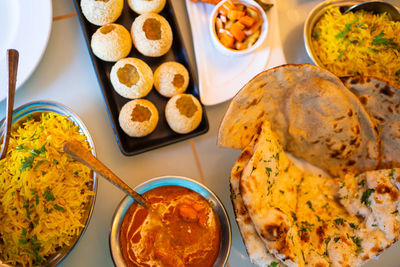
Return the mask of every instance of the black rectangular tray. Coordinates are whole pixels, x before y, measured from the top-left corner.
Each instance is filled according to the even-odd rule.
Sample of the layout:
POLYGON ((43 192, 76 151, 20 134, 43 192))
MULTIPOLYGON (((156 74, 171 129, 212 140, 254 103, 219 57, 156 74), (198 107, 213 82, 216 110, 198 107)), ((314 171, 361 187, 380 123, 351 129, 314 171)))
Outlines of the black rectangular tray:
MULTIPOLYGON (((82 13, 80 5, 80 0, 73 0, 84 35, 89 52, 105 102, 119 148, 124 155, 130 156, 191 138, 206 133, 209 128, 208 121, 204 106, 202 120, 198 128, 187 134, 177 134, 169 127, 165 118, 165 108, 168 98, 163 97, 153 88, 145 98, 152 102, 157 107, 159 114, 159 122, 154 132, 147 136, 139 138, 130 137, 120 128, 118 120, 119 112, 124 104, 130 101, 116 93, 109 79, 111 69, 114 64, 113 62, 106 62, 99 59, 93 54, 90 45, 91 38, 93 34, 99 27, 89 22, 82 13)), ((188 70, 190 78, 189 84, 186 92, 199 98, 198 86, 195 81, 197 80, 189 62, 186 49, 183 44, 183 39, 177 23, 176 15, 169 0, 167 0, 165 7, 160 13, 169 23, 172 29, 173 35, 173 43, 171 48, 168 53, 163 56, 155 58, 145 56, 139 53, 133 45, 130 53, 127 57, 136 57, 146 62, 154 72, 158 66, 164 62, 171 61, 176 61, 184 65, 188 70)), ((115 23, 123 25, 130 32, 133 20, 139 15, 130 9, 125 0, 123 10, 121 15, 115 23)))

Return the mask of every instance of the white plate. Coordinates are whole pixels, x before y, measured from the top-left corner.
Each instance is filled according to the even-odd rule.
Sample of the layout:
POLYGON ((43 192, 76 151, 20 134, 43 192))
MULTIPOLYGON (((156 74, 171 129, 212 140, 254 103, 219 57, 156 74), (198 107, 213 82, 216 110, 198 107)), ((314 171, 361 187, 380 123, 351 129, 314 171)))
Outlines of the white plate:
POLYGON ((7 49, 17 49, 19 52, 19 62, 17 76, 17 89, 28 79, 40 61, 47 45, 51 29, 52 21, 52 0, 0 0, 0 91, 0 102, 6 97, 8 83, 7 49))
POLYGON ((214 6, 210 4, 206 4, 201 2, 195 3, 191 0, 186 0, 186 5, 190 21, 199 79, 199 90, 201 102, 205 105, 214 105, 231 99, 249 80, 262 71, 286 63, 281 45, 278 23, 277 9, 276 4, 267 12, 267 16, 269 25, 268 35, 265 41, 259 48, 249 55, 237 56, 227 56, 219 52, 212 43, 208 26, 209 24, 209 17, 214 6))

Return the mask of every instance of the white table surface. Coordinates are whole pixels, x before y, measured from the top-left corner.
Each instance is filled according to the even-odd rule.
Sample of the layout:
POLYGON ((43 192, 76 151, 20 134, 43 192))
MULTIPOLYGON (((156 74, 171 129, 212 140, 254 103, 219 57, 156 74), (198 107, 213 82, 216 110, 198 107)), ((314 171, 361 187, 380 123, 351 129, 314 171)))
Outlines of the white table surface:
MULTIPOLYGON (((228 211, 232 226, 232 245, 229 263, 231 267, 252 266, 245 250, 234 219, 229 189, 229 173, 240 151, 220 148, 215 145, 219 123, 229 103, 206 107, 210 128, 208 133, 193 139, 131 157, 124 156, 120 151, 116 142, 99 85, 97 81, 80 25, 76 16, 68 16, 54 21, 47 49, 38 67, 28 81, 16 92, 15 107, 34 100, 51 100, 61 102, 76 112, 86 124, 94 141, 98 157, 128 184, 133 187, 149 178, 166 175, 176 175, 189 177, 204 182, 219 196, 228 211), (200 170, 196 163, 196 154, 200 163, 200 170)), ((99 178, 97 199, 90 223, 81 241, 62 266, 113 266, 108 241, 112 216, 118 204, 124 196, 122 192, 104 179, 99 178)), ((287 63, 311 63, 310 59, 306 54, 302 35, 304 21, 308 12, 320 1, 300 0, 277 0, 281 37, 287 63)), ((189 56, 191 63, 195 65, 192 42, 184 0, 173 0, 173 6, 178 14, 179 24, 183 32, 185 44, 189 47, 189 56)), ((370 262, 365 266, 400 266, 400 248, 398 243, 382 254, 379 260, 370 262)), ((53 16, 57 18, 76 12, 71 0, 53 0, 53 16)), ((0 102, 0 118, 5 116, 5 100, 0 102)), ((400 0, 389 0, 394 4, 400 0)))

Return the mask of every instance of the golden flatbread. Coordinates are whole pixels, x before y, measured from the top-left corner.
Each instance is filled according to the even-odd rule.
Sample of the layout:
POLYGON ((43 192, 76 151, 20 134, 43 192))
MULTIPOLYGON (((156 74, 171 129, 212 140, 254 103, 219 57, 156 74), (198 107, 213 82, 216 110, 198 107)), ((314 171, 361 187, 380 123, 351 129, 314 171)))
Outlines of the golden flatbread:
POLYGON ((400 167, 400 89, 386 81, 373 77, 364 77, 357 76, 353 77, 341 78, 346 87, 350 89, 359 99, 377 127, 377 131, 381 142, 381 154, 382 156, 379 168, 389 168, 400 167))
POLYGON ((334 176, 350 172, 358 173, 363 171, 376 169, 380 162, 379 147, 379 140, 373 124, 367 113, 355 95, 350 92, 336 76, 325 70, 309 64, 301 65, 286 65, 271 69, 261 73, 244 86, 231 102, 221 124, 218 137, 218 145, 226 147, 243 149, 257 132, 262 122, 266 119, 270 121, 272 129, 277 135, 285 150, 325 170, 334 176))
MULTIPOLYGON (((398 218, 400 174, 400 169, 383 170, 366 172, 359 175, 351 174, 337 178, 327 178, 306 173, 297 168, 289 159, 267 121, 265 121, 255 142, 249 146, 241 156, 243 162, 247 162, 240 176, 239 189, 244 206, 239 215, 243 218, 249 217, 256 232, 270 254, 288 266, 358 266, 368 260, 377 256, 383 250, 395 242, 398 238, 400 224, 398 218)), ((256 239, 253 234, 252 240, 256 239)))

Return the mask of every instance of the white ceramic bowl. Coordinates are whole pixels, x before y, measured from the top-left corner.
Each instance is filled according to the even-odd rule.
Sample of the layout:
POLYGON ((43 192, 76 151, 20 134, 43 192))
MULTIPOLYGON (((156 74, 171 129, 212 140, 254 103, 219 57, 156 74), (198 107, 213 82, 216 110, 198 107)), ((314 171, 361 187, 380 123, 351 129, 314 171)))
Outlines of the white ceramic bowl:
POLYGON ((268 30, 268 20, 265 12, 259 4, 252 0, 233 0, 234 3, 242 3, 246 5, 250 5, 256 8, 262 16, 263 22, 261 26, 262 27, 260 35, 257 41, 250 47, 246 49, 242 50, 231 49, 226 47, 219 41, 215 28, 215 21, 218 14, 219 7, 227 0, 223 0, 216 5, 213 10, 210 17, 209 22, 209 30, 211 35, 211 39, 214 46, 222 53, 226 55, 243 55, 248 54, 257 49, 265 40, 267 36, 268 30))

